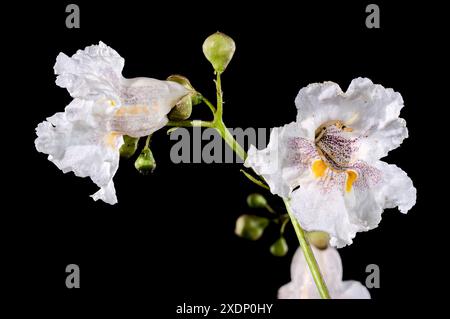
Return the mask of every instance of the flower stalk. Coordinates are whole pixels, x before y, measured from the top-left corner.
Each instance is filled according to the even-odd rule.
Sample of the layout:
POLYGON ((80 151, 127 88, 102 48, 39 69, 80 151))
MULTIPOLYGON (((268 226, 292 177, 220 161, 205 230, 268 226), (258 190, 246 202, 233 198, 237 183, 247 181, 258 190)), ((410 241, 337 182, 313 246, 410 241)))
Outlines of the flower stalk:
POLYGON ((287 199, 283 199, 287 211, 291 220, 302 250, 315 283, 320 295, 322 299, 331 299, 326 285, 310 245, 306 237, 305 232, 298 222, 293 213, 288 200, 287 199))
MULTIPOLYGON (((201 94, 203 102, 210 108, 214 115, 214 120, 212 121, 191 120, 181 121, 169 121, 167 126, 192 127, 206 127, 215 128, 223 139, 240 159, 244 161, 247 157, 247 153, 239 144, 226 126, 223 121, 223 96, 221 84, 221 73, 216 71, 216 75, 217 107, 215 107, 205 98, 201 94)), ((324 299, 330 299, 329 292, 306 236, 305 232, 293 214, 288 200, 283 198, 289 218, 293 225, 300 245, 315 283, 320 295, 324 299)), ((241 169, 241 172, 254 183, 266 189, 270 189, 265 183, 241 169)), ((283 225, 283 232, 286 225, 286 221, 283 225)))

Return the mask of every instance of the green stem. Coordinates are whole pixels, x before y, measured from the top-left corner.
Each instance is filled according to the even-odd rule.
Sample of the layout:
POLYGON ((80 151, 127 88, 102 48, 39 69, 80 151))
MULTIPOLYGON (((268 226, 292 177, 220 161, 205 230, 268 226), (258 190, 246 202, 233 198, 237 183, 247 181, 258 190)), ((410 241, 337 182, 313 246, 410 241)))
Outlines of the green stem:
POLYGON ((223 94, 221 86, 221 73, 219 72, 217 72, 216 77, 216 82, 215 80, 216 86, 217 104, 217 108, 214 119, 215 119, 215 122, 219 121, 220 122, 222 121, 223 109, 223 94))
MULTIPOLYGON (((244 161, 246 160, 247 154, 245 151, 232 135, 229 130, 225 125, 222 120, 215 122, 214 127, 216 128, 220 135, 223 139, 236 154, 244 161)), ((216 111, 219 111, 219 107, 218 110, 216 111)))
MULTIPOLYGON (((217 100, 217 110, 207 99, 203 97, 203 100, 209 107, 215 116, 213 122, 197 120, 175 121, 169 121, 166 126, 185 127, 211 127, 216 129, 222 138, 230 147, 244 162, 247 157, 247 153, 245 151, 237 142, 223 122, 223 95, 221 85, 221 74, 217 72, 216 82, 217 100)), ((323 278, 316 260, 309 244, 306 238, 305 232, 302 228, 293 214, 288 200, 283 198, 288 214, 296 233, 302 250, 315 283, 320 295, 324 299, 328 299, 330 298, 328 290, 323 278)), ((270 188, 261 181, 243 170, 241 170, 249 180, 262 187, 270 190, 270 188)), ((282 225, 281 232, 283 234, 287 223, 285 220, 282 225)))
POLYGON ((302 250, 319 293, 322 299, 330 299, 329 293, 318 265, 308 241, 307 241, 305 232, 302 228, 293 214, 289 201, 287 199, 283 199, 288 213, 299 241, 302 250))
POLYGON ((169 121, 166 125, 166 126, 177 127, 213 127, 213 123, 208 121, 196 120, 186 120, 184 121, 169 121))
POLYGON ((275 214, 276 214, 276 213, 272 207, 268 204, 267 203, 265 207, 270 213, 275 214))
POLYGON ((147 136, 145 144, 145 148, 148 148, 150 143, 151 137, 152 135, 151 134, 147 136))
POLYGON ((204 103, 209 107, 213 114, 217 113, 216 112, 216 109, 214 105, 206 98, 202 95, 201 98, 204 103))
POLYGON ((245 170, 241 169, 240 171, 251 181, 257 185, 268 190, 270 190, 270 188, 261 181, 251 175, 247 172, 245 170))
POLYGON ((282 224, 280 230, 280 234, 283 235, 284 235, 285 230, 286 226, 290 220, 289 214, 285 214, 280 217, 281 221, 282 219, 282 224))

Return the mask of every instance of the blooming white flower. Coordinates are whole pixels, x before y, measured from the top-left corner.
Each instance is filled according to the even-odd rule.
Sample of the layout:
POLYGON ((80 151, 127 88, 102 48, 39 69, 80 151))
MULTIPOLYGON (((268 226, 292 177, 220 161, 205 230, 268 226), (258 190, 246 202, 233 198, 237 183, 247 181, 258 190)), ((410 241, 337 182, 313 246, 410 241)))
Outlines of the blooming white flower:
POLYGON ((57 75, 56 84, 68 90, 73 99, 63 112, 57 113, 38 125, 36 130, 37 136, 35 144, 37 150, 49 155, 48 159, 65 173, 73 171, 76 176, 83 177, 89 176, 93 182, 101 189, 93 195, 94 200, 100 199, 110 204, 115 204, 117 200, 112 179, 116 172, 119 164, 119 149, 123 142, 123 135, 138 137, 148 135, 161 128, 168 122, 167 115, 175 104, 190 92, 178 83, 147 78, 126 79, 121 74, 125 60, 114 50, 100 41, 99 45, 93 45, 79 51, 70 58, 61 52, 58 56, 54 68, 57 75))
MULTIPOLYGON (((321 270, 322 275, 326 283, 331 298, 336 299, 370 299, 370 294, 367 288, 357 281, 350 280, 348 281, 342 281, 342 272, 343 274, 341 259, 336 249, 329 247, 324 250, 320 250, 311 245, 316 259, 321 270)), ((293 258, 291 265, 291 281, 279 289, 278 294, 278 299, 319 299, 320 297, 301 248, 298 248, 293 258)))
POLYGON ((404 214, 416 203, 416 190, 407 174, 396 166, 380 161, 389 151, 398 147, 408 135, 405 120, 399 117, 403 102, 401 95, 394 91, 372 83, 369 79, 358 78, 352 81, 347 91, 343 92, 336 83, 330 82, 312 84, 301 89, 295 101, 298 110, 297 121, 272 130, 269 143, 266 149, 258 150, 251 145, 245 165, 251 167, 267 181, 273 193, 286 198, 290 197, 293 211, 302 226, 307 230, 317 230, 329 232, 332 246, 341 247, 351 243, 357 232, 373 229, 379 224, 384 209, 397 207, 404 214))

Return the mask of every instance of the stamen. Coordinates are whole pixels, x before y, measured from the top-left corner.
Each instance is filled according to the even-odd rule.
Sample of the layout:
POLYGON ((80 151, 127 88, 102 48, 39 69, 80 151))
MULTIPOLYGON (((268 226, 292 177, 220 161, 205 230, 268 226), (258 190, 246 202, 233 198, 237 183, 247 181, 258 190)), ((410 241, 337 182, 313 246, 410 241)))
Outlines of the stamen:
POLYGON ((354 113, 352 117, 344 123, 346 126, 350 126, 352 124, 356 121, 358 117, 358 113, 354 113))

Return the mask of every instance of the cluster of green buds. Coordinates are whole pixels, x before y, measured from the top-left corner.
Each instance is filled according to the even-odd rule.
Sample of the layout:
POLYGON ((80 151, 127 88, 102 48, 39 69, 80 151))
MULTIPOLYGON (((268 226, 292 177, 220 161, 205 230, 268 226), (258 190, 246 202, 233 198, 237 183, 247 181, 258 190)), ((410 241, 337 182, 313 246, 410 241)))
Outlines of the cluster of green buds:
MULTIPOLYGON (((247 204, 249 208, 262 209, 266 209, 271 214, 276 216, 271 218, 254 215, 245 214, 240 216, 236 221, 235 234, 240 237, 255 241, 261 238, 266 228, 272 223, 278 225, 280 229, 278 237, 269 248, 270 253, 275 256, 280 257, 284 256, 288 253, 289 249, 287 242, 284 236, 285 229, 290 219, 288 214, 278 215, 268 203, 264 196, 258 193, 254 193, 247 196, 247 204)), ((307 238, 309 243, 320 249, 326 249, 329 244, 329 236, 327 233, 318 231, 307 232, 307 238)))
MULTIPOLYGON (((144 147, 134 163, 134 165, 137 171, 142 174, 145 175, 152 173, 156 167, 156 162, 150 149, 149 144, 150 140, 150 136, 148 136, 144 147)), ((127 159, 130 158, 135 154, 138 147, 139 138, 132 137, 124 135, 126 136, 123 136, 124 142, 120 149, 120 156, 127 159)))
MULTIPOLYGON (((269 225, 271 223, 275 223, 281 225, 280 230, 280 235, 270 247, 269 251, 275 256, 285 256, 288 251, 288 246, 283 235, 285 226, 287 221, 285 216, 279 216, 272 218, 263 217, 261 216, 244 214, 239 217, 236 222, 235 234, 243 238, 253 240, 257 240, 261 238, 265 230, 269 225)), ((276 213, 268 203, 264 196, 258 193, 254 193, 247 196, 247 204, 249 208, 260 209, 266 209, 271 214, 277 215, 276 213)))

